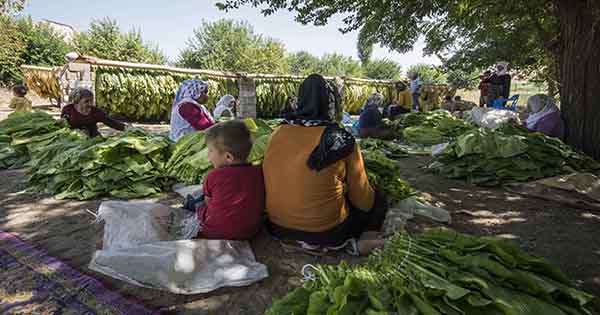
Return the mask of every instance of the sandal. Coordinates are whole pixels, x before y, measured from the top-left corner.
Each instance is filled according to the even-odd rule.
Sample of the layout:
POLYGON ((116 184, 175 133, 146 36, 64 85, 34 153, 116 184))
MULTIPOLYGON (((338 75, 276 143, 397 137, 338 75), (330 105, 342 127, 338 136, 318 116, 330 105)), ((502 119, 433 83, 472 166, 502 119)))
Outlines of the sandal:
POLYGON ((314 256, 318 256, 320 257, 325 255, 327 251, 322 248, 322 247, 305 243, 305 242, 289 240, 288 241, 280 240, 280 243, 285 252, 300 252, 314 256))

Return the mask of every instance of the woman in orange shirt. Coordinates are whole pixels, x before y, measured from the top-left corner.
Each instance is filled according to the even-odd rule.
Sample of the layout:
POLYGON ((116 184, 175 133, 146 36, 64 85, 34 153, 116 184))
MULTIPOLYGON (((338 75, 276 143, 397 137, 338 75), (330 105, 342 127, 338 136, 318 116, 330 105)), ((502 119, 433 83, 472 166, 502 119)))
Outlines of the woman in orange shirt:
POLYGON ((350 249, 352 253, 365 252, 372 244, 381 244, 374 241, 357 242, 363 232, 380 230, 387 211, 387 204, 384 197, 375 193, 368 180, 360 150, 353 136, 335 122, 336 113, 341 111, 341 96, 332 82, 327 82, 321 75, 313 74, 306 78, 299 89, 297 110, 274 131, 268 145, 263 163, 269 231, 286 244, 292 243, 315 253, 330 249, 350 249))

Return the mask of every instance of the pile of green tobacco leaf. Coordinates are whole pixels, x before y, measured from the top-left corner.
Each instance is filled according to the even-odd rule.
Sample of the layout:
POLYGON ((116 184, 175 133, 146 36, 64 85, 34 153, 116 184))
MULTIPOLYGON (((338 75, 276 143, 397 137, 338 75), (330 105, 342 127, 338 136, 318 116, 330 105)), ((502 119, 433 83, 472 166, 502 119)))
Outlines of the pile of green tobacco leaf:
MULTIPOLYGON (((197 184, 201 183, 202 179, 212 167, 211 163, 208 159, 208 150, 205 140, 205 134, 202 132, 196 132, 185 135, 177 142, 174 150, 166 165, 167 174, 178 181, 189 184, 197 184)), ((255 164, 261 164, 272 129, 265 121, 258 119, 246 119, 245 122, 251 133, 254 143, 248 161, 255 164)))
POLYGON ((361 139, 359 143, 361 150, 376 151, 380 151, 384 153, 388 157, 392 159, 406 157, 409 155, 408 151, 403 148, 399 145, 391 141, 387 141, 378 139, 366 138, 368 139, 361 139))
POLYGON ((400 167, 397 161, 390 159, 382 151, 361 150, 363 156, 365 167, 370 183, 374 189, 385 194, 389 204, 394 205, 416 193, 411 187, 409 183, 400 178, 400 167))
POLYGON ((30 158, 28 147, 39 145, 44 145, 44 143, 36 144, 39 139, 39 137, 65 127, 64 122, 55 119, 50 115, 43 112, 35 111, 33 112, 19 112, 12 113, 5 119, 0 122, 0 169, 17 168, 25 167, 30 158))
POLYGON ((520 182, 555 176, 566 173, 592 171, 600 169, 600 163, 582 154, 576 153, 573 149, 556 138, 549 137, 541 133, 532 133, 511 124, 505 124, 495 130, 485 129, 485 128, 473 130, 459 137, 453 142, 439 155, 435 159, 429 168, 449 178, 464 179, 473 183, 487 185, 497 185, 505 182, 520 181, 520 182))
POLYGON ((180 138, 175 145, 173 152, 166 164, 166 169, 168 176, 174 178, 179 182, 190 184, 200 184, 205 174, 212 166, 208 158, 208 149, 206 145, 204 132, 194 132, 186 135, 180 138))
POLYGON ((586 308, 595 297, 576 289, 559 269, 540 258, 528 255, 517 247, 495 238, 470 236, 445 229, 433 229, 414 236, 399 232, 388 241, 383 249, 372 254, 364 264, 350 265, 343 262, 336 266, 320 265, 311 270, 304 285, 294 290, 275 302, 267 311, 266 315, 302 315, 306 314, 349 315, 365 314, 370 315, 400 314, 445 315, 479 314, 494 315, 575 315, 592 314, 586 308))
POLYGON ((398 120, 393 122, 393 128, 397 134, 401 136, 406 143, 424 146, 429 146, 449 141, 476 127, 462 120, 457 118, 446 112, 419 112, 417 113, 409 113, 404 115, 398 120))
POLYGON ((79 135, 73 130, 60 130, 47 136, 59 139, 44 147, 37 149, 32 156, 33 165, 27 172, 29 185, 31 190, 53 194, 59 199, 64 198, 84 200, 104 196, 109 196, 119 198, 134 198, 152 195, 159 193, 167 183, 168 179, 165 173, 164 164, 170 154, 170 141, 164 136, 149 133, 141 129, 130 129, 105 139, 100 138, 90 139, 79 135))

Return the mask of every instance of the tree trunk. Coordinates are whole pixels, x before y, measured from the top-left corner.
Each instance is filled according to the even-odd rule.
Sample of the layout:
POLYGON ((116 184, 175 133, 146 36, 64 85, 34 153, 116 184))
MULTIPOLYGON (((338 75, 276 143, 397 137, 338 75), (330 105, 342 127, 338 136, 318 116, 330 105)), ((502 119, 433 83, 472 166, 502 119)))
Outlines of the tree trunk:
POLYGON ((561 108, 566 123, 567 135, 566 139, 567 143, 600 160, 600 3, 596 0, 555 0, 558 15, 560 22, 561 49, 560 53, 560 80, 561 108))

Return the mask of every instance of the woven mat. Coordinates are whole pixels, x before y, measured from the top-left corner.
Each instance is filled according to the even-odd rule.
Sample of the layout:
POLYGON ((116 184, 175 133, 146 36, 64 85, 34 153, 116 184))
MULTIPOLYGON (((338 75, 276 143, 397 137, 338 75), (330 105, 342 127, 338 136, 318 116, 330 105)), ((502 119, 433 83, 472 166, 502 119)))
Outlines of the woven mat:
POLYGON ((78 272, 59 260, 50 256, 14 235, 0 230, 0 314, 34 314, 45 315, 56 314, 71 315, 80 314, 93 315, 100 314, 105 315, 158 314, 158 311, 151 310, 136 302, 124 298, 119 294, 106 289, 98 280, 78 272))

